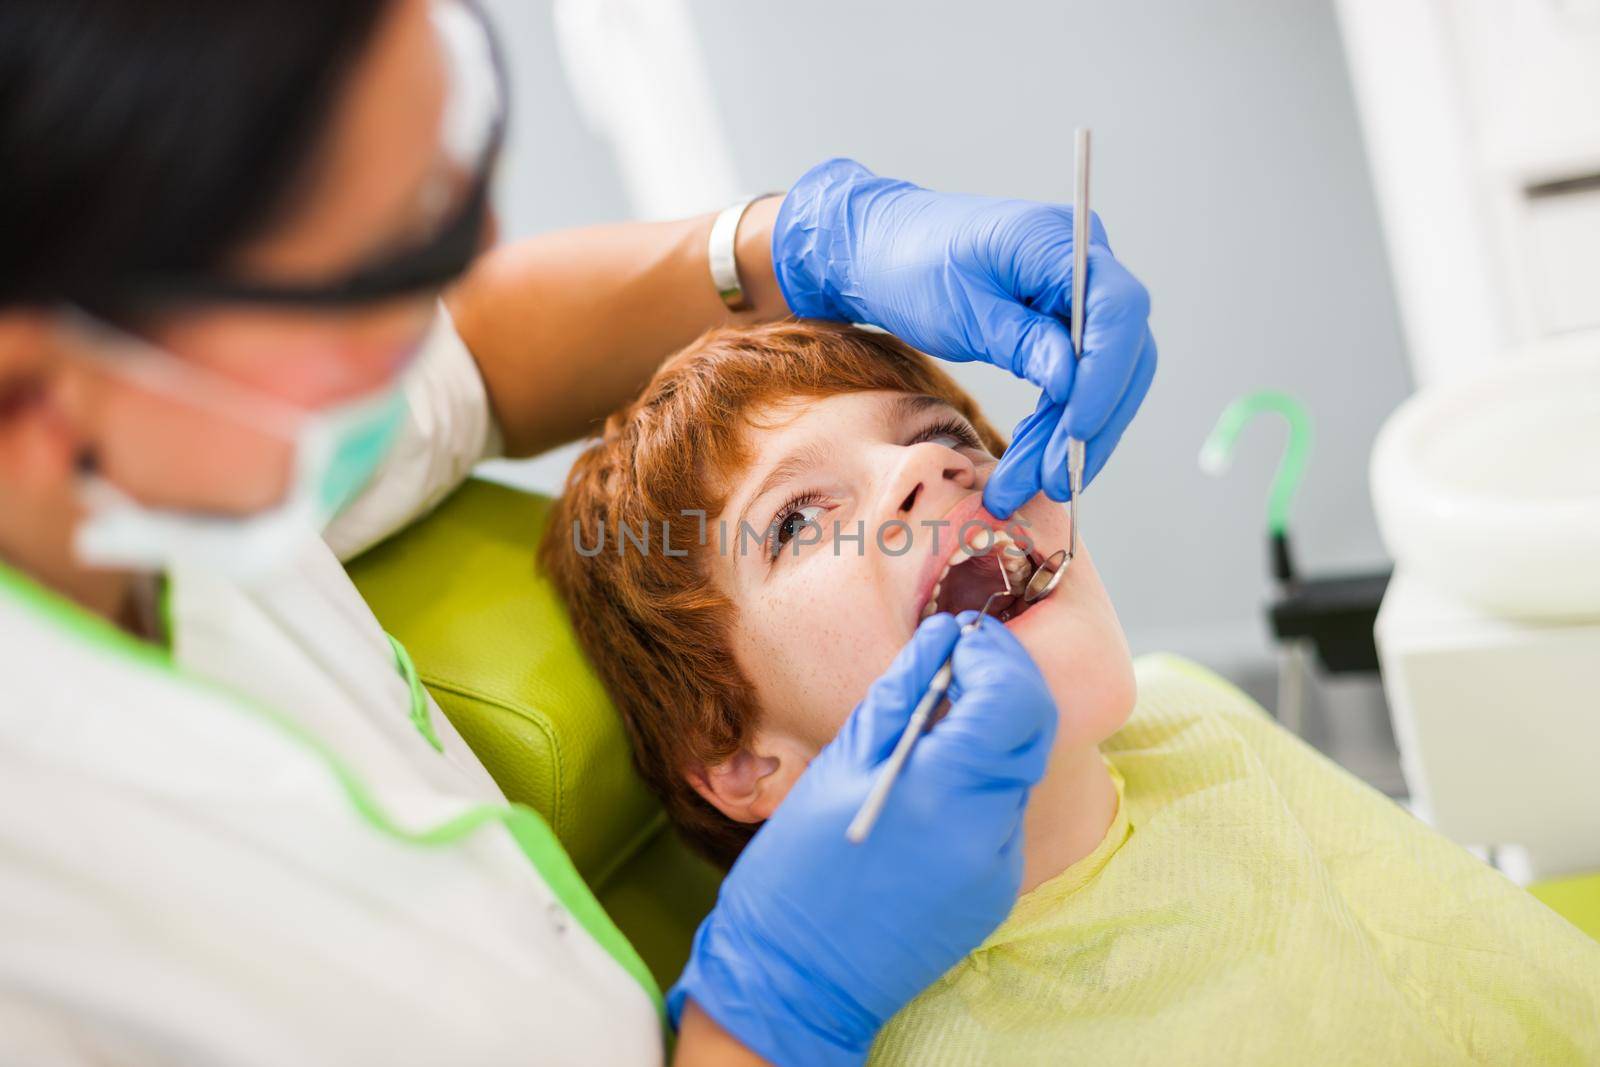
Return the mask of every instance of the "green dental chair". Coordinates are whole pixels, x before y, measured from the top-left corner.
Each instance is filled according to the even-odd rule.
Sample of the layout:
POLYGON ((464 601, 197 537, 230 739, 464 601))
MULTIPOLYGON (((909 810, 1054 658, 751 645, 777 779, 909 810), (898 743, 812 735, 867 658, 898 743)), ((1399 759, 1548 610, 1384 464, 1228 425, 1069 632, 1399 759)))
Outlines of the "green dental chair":
POLYGON ((510 799, 533 807, 548 821, 599 900, 665 989, 686 962, 693 933, 714 900, 721 873, 689 851, 667 825, 663 811, 633 771, 624 731, 601 684, 581 653, 558 595, 536 568, 536 549, 550 514, 551 500, 483 481, 471 480, 423 520, 352 561, 348 571, 386 630, 407 648, 425 686, 510 799))

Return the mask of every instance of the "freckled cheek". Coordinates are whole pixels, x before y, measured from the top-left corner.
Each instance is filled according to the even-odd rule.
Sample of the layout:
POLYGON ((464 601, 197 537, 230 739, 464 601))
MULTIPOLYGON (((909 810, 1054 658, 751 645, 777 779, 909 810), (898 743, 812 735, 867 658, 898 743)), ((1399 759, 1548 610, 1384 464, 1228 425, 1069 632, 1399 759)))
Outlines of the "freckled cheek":
POLYGON ((888 660, 880 655, 884 635, 865 631, 878 623, 848 592, 854 579, 832 558, 809 561, 822 564, 792 578, 784 587, 759 596, 745 611, 748 640, 740 662, 757 687, 764 715, 771 725, 789 730, 820 747, 831 739, 888 660))

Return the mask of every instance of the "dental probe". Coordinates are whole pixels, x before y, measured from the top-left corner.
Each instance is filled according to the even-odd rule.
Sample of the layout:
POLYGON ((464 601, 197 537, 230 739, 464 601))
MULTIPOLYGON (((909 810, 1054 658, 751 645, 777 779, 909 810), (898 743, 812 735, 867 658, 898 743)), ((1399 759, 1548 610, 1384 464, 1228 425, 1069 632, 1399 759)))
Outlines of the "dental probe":
MULTIPOLYGON (((1070 335, 1075 362, 1082 359, 1090 221, 1089 194, 1090 130, 1081 126, 1076 130, 1075 152, 1074 235, 1070 335)), ((1084 442, 1069 437, 1067 451, 1070 492, 1069 508, 1070 536, 1068 548, 1055 552, 1039 566, 1025 587, 1023 600, 1031 604, 1053 592, 1077 552, 1079 539, 1078 501, 1081 494, 1086 459, 1084 442)))
MULTIPOLYGON (((914 711, 878 777, 855 817, 847 828, 846 837, 852 845, 864 842, 875 824, 916 740, 923 733, 934 710, 945 697, 953 677, 952 665, 954 649, 932 680, 928 689, 914 711)), ((1005 587, 1003 591, 993 593, 985 601, 979 612, 980 617, 988 614, 991 605, 996 599, 1011 595, 1010 581, 1002 566, 1000 570, 1005 587)), ((967 635, 978 628, 979 618, 961 628, 961 635, 967 635)))
MULTIPOLYGON (((1075 364, 1080 366, 1082 361, 1091 212, 1089 205, 1090 129, 1081 126, 1075 133, 1074 248, 1073 255, 1072 300, 1070 311, 1070 336, 1075 364)), ((1078 508, 1086 459, 1084 442, 1075 438, 1068 438, 1068 462, 1071 499, 1069 503, 1070 536, 1067 563, 1076 557, 1079 539, 1078 508)), ((1060 578, 1058 570, 1044 592, 1049 592, 1060 578)))

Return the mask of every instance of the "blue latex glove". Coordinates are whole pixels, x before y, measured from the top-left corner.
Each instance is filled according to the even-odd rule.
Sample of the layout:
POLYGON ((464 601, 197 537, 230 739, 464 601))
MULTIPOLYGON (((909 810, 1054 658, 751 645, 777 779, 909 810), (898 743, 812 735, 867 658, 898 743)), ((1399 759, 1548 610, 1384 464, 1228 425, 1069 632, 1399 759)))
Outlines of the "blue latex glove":
POLYGON ((931 355, 956 361, 984 360, 1036 384, 1046 393, 1039 409, 1018 427, 1013 444, 986 485, 985 507, 1002 519, 1041 490, 1060 501, 1069 498, 1064 456, 1069 435, 1086 442, 1085 484, 1098 473, 1148 391, 1158 356, 1148 324, 1149 296, 1143 285, 1113 257, 1098 217, 1092 222, 1083 361, 1074 361, 1067 322, 1070 308, 1073 240, 1071 208, 1051 204, 935 193, 906 182, 880 178, 852 160, 836 159, 821 163, 802 176, 785 198, 774 229, 772 248, 776 276, 788 306, 799 316, 876 324, 931 355))
POLYGON ((716 906, 697 932, 691 959, 667 1000, 675 1026, 688 997, 759 1055, 779 1064, 853 1064, 862 1062, 878 1030, 894 1013, 977 946, 1009 913, 1021 885, 1021 818, 1029 789, 1044 771, 1056 728, 1056 707, 1036 666, 1008 630, 991 618, 958 642, 958 620, 946 614, 928 619, 829 745, 815 758, 776 812, 752 839, 723 883, 716 906), (922 695, 953 645, 955 649, 951 710, 917 744, 868 839, 858 846, 846 842, 845 831, 922 695))

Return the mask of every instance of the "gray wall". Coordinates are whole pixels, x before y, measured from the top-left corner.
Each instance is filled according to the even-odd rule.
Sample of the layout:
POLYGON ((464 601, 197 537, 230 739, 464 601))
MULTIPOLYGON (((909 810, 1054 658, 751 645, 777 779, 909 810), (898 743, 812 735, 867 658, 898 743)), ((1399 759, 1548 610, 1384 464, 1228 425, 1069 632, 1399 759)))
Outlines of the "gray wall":
MULTIPOLYGON (((1327 0, 1104 0, 1100 3, 993 0, 982 5, 906 0, 820 0, 788 4, 690 0, 741 177, 749 189, 781 188, 819 158, 840 153, 935 188, 1051 199, 1069 198, 1072 128, 1087 123, 1096 134, 1095 201, 1119 254, 1150 286, 1162 363, 1150 396, 1109 467, 1084 498, 1084 530, 1136 649, 1175 648, 1233 671, 1267 655, 1260 607, 1268 592, 1263 541, 1265 494, 1283 435, 1276 425, 1245 433, 1233 471, 1218 481, 1197 471, 1196 450, 1222 406, 1241 392, 1263 387, 1287 388, 1309 404, 1318 431, 1309 476, 1295 508, 1293 529, 1304 568, 1357 567, 1383 561, 1366 489, 1366 464, 1374 433, 1410 385, 1337 28, 1327 0)), ((524 233, 624 214, 621 192, 604 148, 581 128, 553 57, 546 3, 498 4, 519 67, 518 149, 505 185, 508 230, 524 233)), ((969 364, 955 370, 1000 424, 1009 425, 1032 408, 1027 387, 969 364)), ((559 474, 559 459, 528 477, 545 483, 559 474)))
POLYGON ((586 128, 568 87, 555 45, 550 0, 484 0, 503 44, 512 92, 511 122, 498 185, 497 206, 504 238, 510 239, 566 227, 618 221, 627 217, 628 207, 612 156, 604 143, 586 128))

